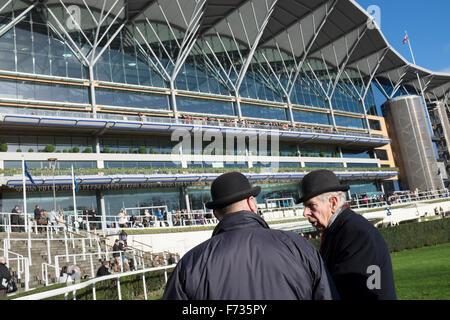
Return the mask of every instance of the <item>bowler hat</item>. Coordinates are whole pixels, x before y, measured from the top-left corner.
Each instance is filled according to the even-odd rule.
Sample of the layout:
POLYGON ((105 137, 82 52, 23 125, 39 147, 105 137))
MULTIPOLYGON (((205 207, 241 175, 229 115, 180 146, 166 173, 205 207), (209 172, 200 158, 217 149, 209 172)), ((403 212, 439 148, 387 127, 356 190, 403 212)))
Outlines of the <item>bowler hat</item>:
POLYGON ((302 180, 301 185, 302 197, 295 203, 298 204, 304 202, 314 197, 324 193, 336 191, 345 191, 349 190, 349 185, 340 184, 340 183, 337 177, 332 171, 326 170, 318 170, 308 173, 302 180))
POLYGON ((242 174, 238 172, 229 172, 221 175, 212 182, 211 190, 212 201, 205 204, 206 208, 211 209, 216 209, 225 207, 230 204, 248 198, 251 196, 257 197, 261 190, 260 186, 252 187, 248 179, 242 174))

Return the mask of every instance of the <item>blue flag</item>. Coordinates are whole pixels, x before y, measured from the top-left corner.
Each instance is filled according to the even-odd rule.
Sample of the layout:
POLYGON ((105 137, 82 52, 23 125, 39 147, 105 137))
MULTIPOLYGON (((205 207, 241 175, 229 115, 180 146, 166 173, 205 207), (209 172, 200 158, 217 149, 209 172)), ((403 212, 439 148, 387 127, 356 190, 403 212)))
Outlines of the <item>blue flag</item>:
POLYGON ((75 191, 78 192, 78 184, 77 183, 75 171, 74 172, 74 178, 73 176, 74 181, 75 191))
POLYGON ((33 179, 28 169, 26 162, 24 160, 24 166, 25 174, 28 178, 33 184, 36 184, 33 179))

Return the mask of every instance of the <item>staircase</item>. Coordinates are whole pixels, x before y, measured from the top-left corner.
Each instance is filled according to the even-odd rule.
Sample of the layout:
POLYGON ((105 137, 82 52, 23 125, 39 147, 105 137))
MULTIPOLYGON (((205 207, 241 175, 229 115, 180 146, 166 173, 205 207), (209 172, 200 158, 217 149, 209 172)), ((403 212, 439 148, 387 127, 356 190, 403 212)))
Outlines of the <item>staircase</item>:
MULTIPOLYGON (((64 257, 59 258, 58 275, 56 275, 55 268, 47 266, 48 278, 48 284, 54 284, 58 282, 59 272, 64 265, 69 266, 75 264, 80 268, 82 277, 87 275, 90 279, 92 275, 91 264, 91 257, 87 255, 85 259, 81 256, 76 256, 76 263, 74 263, 74 258, 69 256, 72 254, 83 254, 83 249, 81 237, 86 239, 84 241, 86 254, 92 254, 92 260, 94 276, 105 257, 105 252, 109 251, 109 260, 113 260, 111 252, 113 251, 110 241, 106 238, 88 231, 82 230, 77 233, 67 234, 67 249, 69 257, 69 261, 64 257), (103 254, 99 258, 98 251, 99 253, 98 245, 100 245, 100 249, 103 254), (75 239, 73 240, 69 237, 70 235, 75 239), (90 235, 91 240, 87 239, 90 235)), ((57 233, 53 233, 53 240, 50 240, 50 248, 51 262, 48 258, 47 237, 47 233, 31 233, 32 244, 31 249, 31 253, 32 263, 29 267, 29 289, 32 289, 45 286, 45 279, 42 274, 42 264, 47 263, 51 265, 55 265, 55 256, 66 256, 66 248, 64 232, 57 233)), ((136 257, 140 259, 143 265, 135 266, 140 269, 165 265, 169 253, 153 253, 136 248, 128 247, 136 251, 136 257)), ((10 232, 10 246, 9 251, 28 257, 28 234, 24 232, 10 232)), ((12 261, 7 265, 17 285, 18 289, 17 293, 25 291, 25 277, 23 272, 20 279, 18 279, 17 261, 12 261)), ((5 239, 7 238, 7 232, 0 232, 0 248, 3 248, 5 239)), ((179 256, 175 253, 174 256, 178 262, 179 256)), ((124 253, 128 258, 132 253, 124 253)), ((14 257, 10 254, 10 258, 14 257)))
MULTIPOLYGON (((65 255, 66 253, 64 234, 60 232, 57 236, 55 233, 50 241, 50 249, 51 261, 48 261, 47 238, 46 234, 31 234, 32 243, 31 252, 32 263, 29 267, 30 276, 29 289, 45 286, 45 279, 42 279, 42 263, 55 264, 54 255, 65 255)), ((10 251, 17 253, 28 258, 28 248, 27 233, 23 233, 12 232, 10 235, 10 251), (25 239, 23 240, 12 240, 14 239, 25 239)), ((16 282, 18 289, 18 293, 25 290, 24 276, 22 273, 22 279, 18 279, 17 269, 17 265, 16 261, 12 261, 8 266, 12 275, 16 282)), ((84 260, 80 257, 76 257, 76 265, 80 267, 82 277, 85 273, 91 276, 91 270, 89 257, 84 260)), ((73 247, 72 241, 68 238, 68 254, 78 254, 82 253, 82 245, 80 240, 74 240, 75 247, 73 247)), ((89 246, 89 241, 85 240, 85 253, 97 253, 98 251, 96 240, 92 238, 92 247, 89 246)), ((48 279, 50 285, 58 282, 54 268, 48 266, 48 279)), ((64 265, 68 266, 73 264, 73 259, 71 256, 68 263, 65 259, 59 259, 60 268, 64 265)), ((95 273, 102 263, 98 261, 98 256, 93 257, 94 268, 95 273)), ((7 237, 6 233, 0 233, 1 247, 3 247, 3 240, 7 237)))

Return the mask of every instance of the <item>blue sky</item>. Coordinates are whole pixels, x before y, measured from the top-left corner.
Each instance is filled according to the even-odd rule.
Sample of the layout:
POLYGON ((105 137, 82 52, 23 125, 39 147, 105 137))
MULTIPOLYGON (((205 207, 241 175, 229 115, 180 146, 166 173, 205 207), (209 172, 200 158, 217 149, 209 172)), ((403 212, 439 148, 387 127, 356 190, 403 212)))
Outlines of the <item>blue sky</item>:
POLYGON ((372 5, 377 5, 381 11, 381 30, 390 44, 408 61, 412 61, 408 45, 402 46, 402 42, 405 30, 407 30, 416 61, 417 65, 436 72, 446 72, 450 73, 450 1, 446 0, 355 0, 359 5, 365 9, 372 5))

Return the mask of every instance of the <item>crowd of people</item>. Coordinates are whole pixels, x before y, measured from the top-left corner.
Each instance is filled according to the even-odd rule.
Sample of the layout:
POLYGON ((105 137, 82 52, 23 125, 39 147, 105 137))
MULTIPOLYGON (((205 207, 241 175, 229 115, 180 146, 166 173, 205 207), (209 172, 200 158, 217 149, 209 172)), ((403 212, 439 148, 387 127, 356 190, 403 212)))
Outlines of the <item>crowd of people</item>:
MULTIPOLYGON (((276 128, 284 130, 293 131, 299 131, 297 130, 312 132, 333 133, 333 127, 325 127, 314 125, 306 125, 298 123, 294 123, 286 121, 275 121, 271 120, 267 121, 250 120, 246 119, 228 118, 223 118, 207 117, 186 115, 182 115, 178 118, 185 120, 183 121, 187 124, 197 124, 208 125, 212 123, 217 123, 220 127, 220 125, 236 127, 253 128, 276 128)), ((145 119, 141 115, 139 119, 145 119)))
POLYGON ((391 194, 374 194, 371 196, 369 196, 365 193, 361 194, 353 195, 349 202, 351 207, 373 208, 382 206, 402 203, 423 200, 429 200, 448 197, 449 195, 446 190, 433 192, 422 192, 419 188, 413 191, 409 191, 395 192, 391 194))
POLYGON ((138 215, 132 214, 128 215, 125 210, 120 210, 116 220, 118 227, 123 228, 144 228, 156 226, 164 227, 177 226, 204 225, 207 219, 212 219, 213 217, 212 213, 203 214, 203 211, 198 210, 189 212, 185 209, 169 210, 159 208, 150 212, 150 210, 146 209, 138 215))
MULTIPOLYGON (((57 212, 54 210, 47 211, 46 209, 43 209, 37 204, 34 209, 33 216, 30 220, 31 225, 37 230, 33 230, 41 233, 46 231, 45 228, 50 227, 55 230, 59 227, 63 227, 64 215, 63 209, 57 212)), ((17 204, 12 210, 10 216, 10 222, 12 232, 25 232, 25 227, 26 223, 24 214, 17 204)), ((7 223, 7 221, 2 221, 7 223)))

